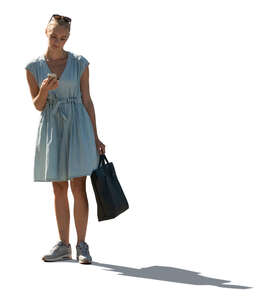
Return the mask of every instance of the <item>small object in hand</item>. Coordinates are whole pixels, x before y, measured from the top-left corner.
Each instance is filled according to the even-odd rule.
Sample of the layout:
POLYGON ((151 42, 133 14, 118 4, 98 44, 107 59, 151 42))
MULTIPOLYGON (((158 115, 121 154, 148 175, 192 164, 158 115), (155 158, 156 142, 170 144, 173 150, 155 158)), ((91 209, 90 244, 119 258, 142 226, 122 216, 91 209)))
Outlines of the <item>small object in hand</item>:
POLYGON ((50 79, 57 78, 57 75, 54 73, 48 73, 48 78, 50 79))

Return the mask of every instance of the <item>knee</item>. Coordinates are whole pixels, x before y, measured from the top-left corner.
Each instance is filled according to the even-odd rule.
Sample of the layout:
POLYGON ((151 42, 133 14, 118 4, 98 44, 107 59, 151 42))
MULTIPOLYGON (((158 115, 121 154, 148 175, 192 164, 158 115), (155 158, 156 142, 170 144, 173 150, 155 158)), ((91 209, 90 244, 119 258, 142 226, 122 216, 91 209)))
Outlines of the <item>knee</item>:
POLYGON ((71 190, 73 194, 78 194, 86 192, 86 176, 82 176, 84 177, 79 177, 73 178, 70 180, 70 184, 71 190))
POLYGON ((68 181, 56 181, 58 182, 54 181, 56 182, 52 182, 53 187, 53 191, 55 195, 67 194, 68 188, 68 181))

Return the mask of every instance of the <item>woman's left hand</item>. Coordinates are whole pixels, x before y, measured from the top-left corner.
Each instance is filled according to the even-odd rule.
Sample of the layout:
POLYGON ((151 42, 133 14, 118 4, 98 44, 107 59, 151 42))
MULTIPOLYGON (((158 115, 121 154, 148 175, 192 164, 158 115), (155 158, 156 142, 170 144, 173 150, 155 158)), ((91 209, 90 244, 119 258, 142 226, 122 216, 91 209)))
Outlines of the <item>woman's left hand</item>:
POLYGON ((95 139, 97 150, 100 155, 103 154, 105 154, 105 146, 98 138, 96 139, 95 139))

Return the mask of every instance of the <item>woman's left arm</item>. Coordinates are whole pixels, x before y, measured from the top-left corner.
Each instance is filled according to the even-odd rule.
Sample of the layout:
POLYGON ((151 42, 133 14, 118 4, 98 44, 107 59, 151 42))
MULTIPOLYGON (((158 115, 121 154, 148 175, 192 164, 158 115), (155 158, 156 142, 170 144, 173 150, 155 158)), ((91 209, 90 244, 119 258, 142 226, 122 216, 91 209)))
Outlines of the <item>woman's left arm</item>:
POLYGON ((94 130, 95 140, 96 144, 99 154, 105 154, 105 145, 99 140, 97 132, 96 121, 94 106, 90 95, 89 84, 89 69, 87 65, 84 70, 80 79, 80 88, 82 95, 82 100, 85 107, 91 119, 94 130))
POLYGON ((85 107, 91 119, 93 125, 95 137, 95 139, 98 139, 97 129, 96 124, 96 120, 94 106, 90 95, 89 84, 89 69, 87 65, 86 68, 84 70, 80 79, 80 88, 82 95, 82 100, 85 107))

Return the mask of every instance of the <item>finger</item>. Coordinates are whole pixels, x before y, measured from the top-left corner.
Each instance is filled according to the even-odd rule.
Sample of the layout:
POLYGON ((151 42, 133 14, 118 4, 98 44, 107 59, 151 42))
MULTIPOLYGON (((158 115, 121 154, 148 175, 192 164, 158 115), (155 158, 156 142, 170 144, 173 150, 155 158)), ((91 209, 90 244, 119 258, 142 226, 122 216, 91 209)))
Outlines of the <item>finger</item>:
POLYGON ((49 81, 48 79, 47 85, 50 86, 54 83, 53 82, 51 78, 49 81))
POLYGON ((56 78, 48 78, 48 81, 51 82, 56 78))

